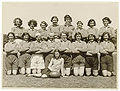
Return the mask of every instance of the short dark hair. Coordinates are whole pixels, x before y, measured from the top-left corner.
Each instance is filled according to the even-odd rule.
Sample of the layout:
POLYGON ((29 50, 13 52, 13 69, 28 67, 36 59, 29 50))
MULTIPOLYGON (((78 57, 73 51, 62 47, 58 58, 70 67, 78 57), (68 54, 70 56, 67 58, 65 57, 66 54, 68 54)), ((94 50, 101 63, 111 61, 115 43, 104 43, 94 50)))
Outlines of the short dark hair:
POLYGON ((9 39, 9 35, 12 34, 15 40, 15 34, 13 32, 9 32, 7 36, 8 40, 9 39))
POLYGON ((94 26, 96 26, 96 23, 94 19, 91 19, 89 20, 87 25, 90 26, 90 22, 94 21, 92 22, 94 22, 94 26))
POLYGON ((28 38, 29 41, 31 37, 29 33, 25 32, 22 34, 22 39, 24 39, 24 36, 27 35, 29 36, 29 40, 28 38))
POLYGON ((83 25, 82 21, 79 21, 75 24, 79 25, 77 24, 80 23, 83 25))
POLYGON ((102 20, 102 21, 107 20, 109 23, 110 25, 112 21, 111 21, 109 17, 104 17, 102 20))
POLYGON ((19 20, 20 21, 20 25, 22 25, 22 20, 19 18, 15 18, 13 21, 13 22, 16 27, 16 20, 19 20))
POLYGON ((40 27, 42 23, 46 25, 47 28, 48 24, 44 21, 43 20, 40 24, 40 27))
POLYGON ((107 33, 108 37, 108 40, 112 39, 111 38, 109 32, 104 32, 101 37, 101 41, 105 40, 104 39, 104 37, 107 33))
POLYGON ((72 19, 70 15, 66 15, 64 16, 64 20, 65 22, 68 17, 71 21, 72 23, 72 19))
POLYGON ((74 37, 76 41, 76 36, 79 35, 81 36, 81 41, 82 39, 82 34, 80 32, 76 32, 78 33, 75 33, 74 37))
POLYGON ((32 21, 31 19, 28 23, 28 26, 30 26, 30 25, 33 21, 34 26, 37 27, 37 21, 32 19, 32 21))
POLYGON ((94 37, 94 41, 96 41, 96 36, 93 34, 89 34, 88 37, 88 41, 90 41, 89 37, 92 36, 94 37))
POLYGON ((51 23, 55 17, 56 18, 58 22, 58 17, 57 16, 53 16, 51 19, 51 23))

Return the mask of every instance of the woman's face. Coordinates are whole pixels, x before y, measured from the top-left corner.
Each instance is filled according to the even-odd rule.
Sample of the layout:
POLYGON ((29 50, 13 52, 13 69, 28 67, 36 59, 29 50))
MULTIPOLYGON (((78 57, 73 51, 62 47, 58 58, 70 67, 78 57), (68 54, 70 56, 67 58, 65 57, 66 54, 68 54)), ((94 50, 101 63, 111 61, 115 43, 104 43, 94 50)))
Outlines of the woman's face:
POLYGON ((31 22, 30 27, 30 29, 34 29, 35 26, 33 22, 31 22))
POLYGON ((61 38, 62 36, 62 40, 66 40, 67 39, 67 35, 66 34, 62 34, 61 38))
POLYGON ((108 34, 105 34, 103 37, 104 40, 108 40, 109 37, 108 34))
POLYGON ((21 24, 19 19, 16 19, 15 23, 18 28, 19 26, 20 28, 21 24))
POLYGON ((49 38, 50 41, 54 40, 54 36, 50 35, 49 38))
POLYGON ((54 36, 55 39, 59 39, 59 36, 57 35, 54 36))
POLYGON ((39 43, 41 40, 41 36, 36 36, 36 39, 39 43))
POLYGON ((55 52, 55 58, 59 58, 60 54, 59 52, 55 52))
POLYGON ((90 34, 89 39, 91 42, 94 41, 94 37, 95 36, 91 35, 90 34))
POLYGON ((9 41, 13 42, 14 41, 14 37, 13 34, 9 34, 8 39, 9 37, 9 41))
POLYGON ((94 21, 91 21, 89 24, 91 28, 94 27, 95 24, 94 21))
POLYGON ((66 24, 71 24, 71 19, 70 18, 66 18, 66 22, 65 20, 66 24))
POLYGON ((82 23, 79 22, 77 25, 78 28, 82 28, 82 23))
POLYGON ((109 23, 109 21, 104 19, 103 22, 104 26, 106 26, 107 27, 109 23))
POLYGON ((29 35, 27 34, 25 35, 23 36, 25 37, 23 37, 25 41, 28 41, 29 37, 29 35))
POLYGON ((53 18, 52 22, 53 24, 57 24, 58 22, 57 18, 53 18))
POLYGON ((81 40, 81 35, 79 33, 77 36, 76 34, 76 39, 77 41, 81 40))
POLYGON ((46 30, 44 29, 46 29, 46 25, 44 23, 40 23, 42 24, 40 25, 42 29, 46 30))

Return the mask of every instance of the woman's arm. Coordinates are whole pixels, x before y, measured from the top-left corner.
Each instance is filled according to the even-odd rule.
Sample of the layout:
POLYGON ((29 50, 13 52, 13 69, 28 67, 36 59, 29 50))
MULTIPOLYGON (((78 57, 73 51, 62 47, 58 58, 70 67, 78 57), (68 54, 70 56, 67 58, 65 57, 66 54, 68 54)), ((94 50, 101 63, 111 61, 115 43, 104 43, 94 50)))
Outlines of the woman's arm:
POLYGON ((54 58, 52 58, 48 66, 48 70, 49 69, 52 71, 53 59, 54 58))
POLYGON ((14 51, 13 49, 12 51, 8 44, 5 44, 5 45, 4 49, 6 53, 10 53, 10 52, 14 51))
POLYGON ((64 59, 62 57, 61 69, 61 75, 64 76, 64 59))
POLYGON ((100 44, 99 47, 99 52, 101 53, 108 54, 108 52, 102 47, 104 46, 100 44))
POLYGON ((108 47, 109 47, 106 51, 111 53, 115 51, 115 47, 113 43, 111 41, 109 45, 108 47))

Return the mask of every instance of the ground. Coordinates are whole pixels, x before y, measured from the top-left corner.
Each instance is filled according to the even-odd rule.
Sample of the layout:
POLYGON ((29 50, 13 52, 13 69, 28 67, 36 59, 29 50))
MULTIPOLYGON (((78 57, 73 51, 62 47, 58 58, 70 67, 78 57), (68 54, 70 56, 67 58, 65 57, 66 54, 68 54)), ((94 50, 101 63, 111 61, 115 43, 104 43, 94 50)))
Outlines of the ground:
MULTIPOLYGON (((5 68, 3 64, 3 73, 2 86, 5 87, 29 87, 44 88, 117 88, 117 83, 116 76, 108 77, 101 77, 103 76, 93 77, 94 76, 86 77, 88 76, 81 77, 77 76, 79 77, 72 76, 68 77, 55 78, 57 79, 53 78, 39 78, 31 77, 27 77, 23 75, 15 75, 17 76, 11 75, 6 75, 5 72, 4 68, 5 68)), ((4 65, 4 60, 5 56, 3 54, 3 63, 4 65)))

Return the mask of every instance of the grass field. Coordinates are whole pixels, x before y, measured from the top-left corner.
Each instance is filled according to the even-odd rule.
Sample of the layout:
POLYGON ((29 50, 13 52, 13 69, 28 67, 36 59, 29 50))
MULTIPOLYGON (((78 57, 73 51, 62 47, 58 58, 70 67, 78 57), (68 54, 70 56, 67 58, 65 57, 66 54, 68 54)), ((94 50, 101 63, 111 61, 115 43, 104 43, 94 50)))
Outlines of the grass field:
MULTIPOLYGON (((86 77, 88 76, 81 77, 77 76, 79 77, 72 76, 68 77, 55 78, 57 79, 53 78, 41 78, 27 77, 23 75, 15 75, 17 76, 11 75, 6 75, 4 70, 4 66, 3 64, 3 69, 2 86, 5 87, 26 87, 30 88, 28 87, 43 88, 117 88, 117 83, 116 76, 108 77, 101 77, 103 76, 93 77, 94 76, 86 77)), ((5 55, 3 55, 3 61, 4 61, 5 55)), ((2 63, 4 64, 4 62, 2 63)))

